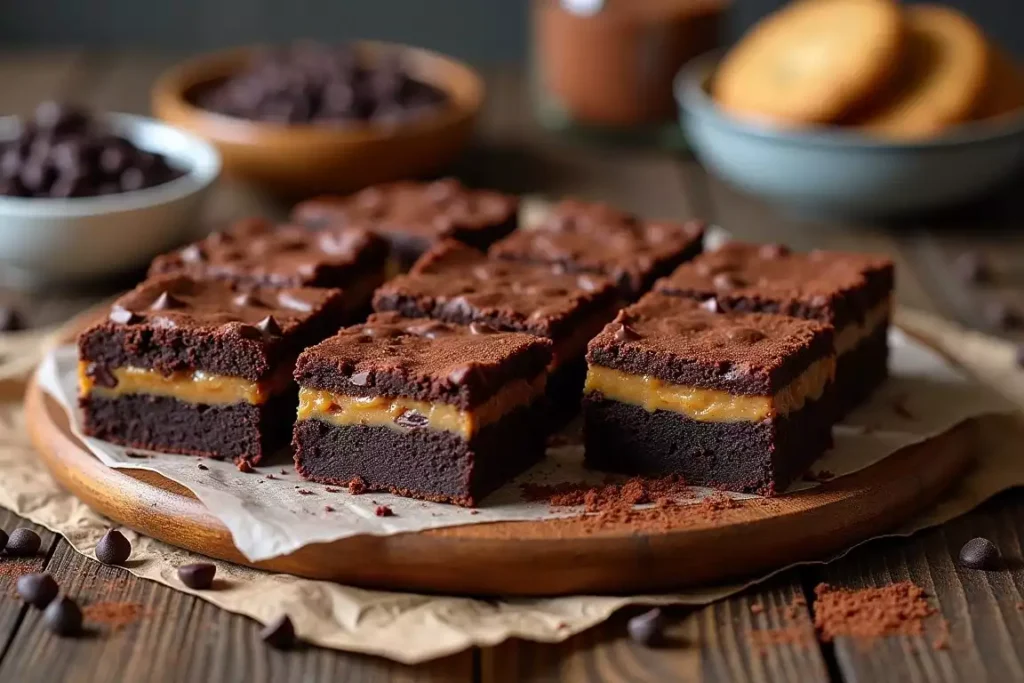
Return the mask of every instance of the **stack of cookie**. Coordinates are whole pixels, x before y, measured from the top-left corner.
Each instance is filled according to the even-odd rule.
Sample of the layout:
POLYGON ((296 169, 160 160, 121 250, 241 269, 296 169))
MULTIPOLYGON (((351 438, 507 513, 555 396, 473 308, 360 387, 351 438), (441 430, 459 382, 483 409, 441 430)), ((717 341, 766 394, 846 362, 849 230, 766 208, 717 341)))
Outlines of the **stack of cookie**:
POLYGON ((725 57, 713 81, 713 93, 720 106, 737 115, 787 127, 837 125, 855 127, 872 135, 895 139, 922 138, 938 135, 961 123, 1004 115, 1024 107, 1024 73, 1007 53, 990 42, 972 21, 955 10, 937 5, 917 5, 904 8, 892 0, 798 0, 755 26, 725 57))

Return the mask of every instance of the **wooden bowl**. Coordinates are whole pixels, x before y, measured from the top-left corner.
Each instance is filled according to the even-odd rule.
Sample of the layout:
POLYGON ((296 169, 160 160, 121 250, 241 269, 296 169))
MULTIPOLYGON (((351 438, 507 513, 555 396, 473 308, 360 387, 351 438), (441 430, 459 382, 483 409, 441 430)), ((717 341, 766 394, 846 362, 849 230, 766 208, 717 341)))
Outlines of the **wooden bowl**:
POLYGON ((322 193, 347 193, 371 184, 421 176, 437 172, 452 161, 467 144, 484 96, 485 87, 479 74, 460 62, 427 50, 394 44, 362 41, 353 45, 359 56, 371 63, 385 54, 400 52, 411 75, 446 92, 450 102, 436 113, 396 127, 365 123, 339 124, 321 123, 287 124, 239 119, 204 110, 193 103, 196 93, 242 70, 262 47, 250 47, 201 56, 171 68, 159 77, 152 90, 152 107, 157 117, 211 141, 221 153, 225 173, 253 182, 268 191, 295 199, 322 193))

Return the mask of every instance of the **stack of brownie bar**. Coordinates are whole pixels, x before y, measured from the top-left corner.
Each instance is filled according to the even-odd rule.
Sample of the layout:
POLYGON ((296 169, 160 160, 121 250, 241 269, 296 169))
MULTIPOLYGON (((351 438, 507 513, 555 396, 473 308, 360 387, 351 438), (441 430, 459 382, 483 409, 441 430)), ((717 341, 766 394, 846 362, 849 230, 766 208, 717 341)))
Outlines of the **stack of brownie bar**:
POLYGON ((646 221, 603 204, 564 200, 541 222, 515 230, 517 199, 447 181, 382 185, 343 199, 321 198, 297 206, 288 226, 253 218, 154 260, 148 280, 116 302, 108 317, 80 336, 81 401, 87 434, 135 447, 256 462, 291 434, 297 470, 308 480, 470 506, 543 457, 545 436, 583 404, 586 461, 595 468, 640 474, 681 474, 689 483, 771 495, 780 492, 830 445, 832 423, 885 378, 893 268, 884 257, 822 252, 795 254, 782 247, 735 244, 702 255, 702 224, 646 221), (408 273, 388 279, 386 273, 411 265, 408 273))

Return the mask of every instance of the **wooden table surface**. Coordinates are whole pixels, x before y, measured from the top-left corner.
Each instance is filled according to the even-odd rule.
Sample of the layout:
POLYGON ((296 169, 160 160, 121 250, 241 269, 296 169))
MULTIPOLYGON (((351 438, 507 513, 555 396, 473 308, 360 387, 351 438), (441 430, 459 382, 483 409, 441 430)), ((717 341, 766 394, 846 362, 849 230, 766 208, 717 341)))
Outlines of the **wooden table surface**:
MULTIPOLYGON (((627 612, 558 646, 512 641, 493 648, 469 651, 422 666, 408 667, 371 657, 313 648, 287 653, 272 651, 258 639, 259 624, 173 590, 79 556, 67 542, 40 528, 47 553, 36 562, 73 593, 85 594, 102 584, 106 600, 140 603, 148 616, 120 630, 85 639, 57 639, 43 630, 37 611, 28 611, 14 595, 12 572, 0 572, 0 681, 52 683, 56 681, 240 682, 429 681, 717 681, 1024 681, 1024 541, 1024 492, 1011 490, 961 518, 908 539, 874 541, 829 564, 789 571, 743 594, 707 607, 671 612, 672 648, 645 649, 624 638, 627 612), (931 636, 888 638, 867 644, 842 638, 825 645, 802 644, 756 645, 751 630, 785 626, 782 610, 797 596, 811 597, 818 582, 857 589, 907 579, 925 588, 949 625, 949 649, 935 650, 931 636), (1010 570, 988 573, 958 569, 954 559, 963 542, 978 535, 993 539, 1010 560, 1010 570), (749 607, 757 602, 767 609, 755 616, 749 607)), ((898 260, 898 301, 985 329, 985 308, 996 300, 1024 304, 1024 197, 1011 191, 973 207, 925 220, 891 226, 824 223, 790 216, 734 191, 707 175, 693 159, 652 151, 587 147, 543 133, 532 122, 524 82, 517 69, 491 69, 487 74, 490 92, 476 145, 454 171, 469 183, 515 192, 602 199, 652 217, 703 217, 744 239, 788 242, 794 246, 883 251, 898 260), (965 287, 950 271, 955 257, 967 248, 989 256, 1000 275, 998 283, 984 288, 965 287)), ((24 114, 45 98, 72 100, 103 109, 147 113, 148 89, 155 76, 180 56, 171 54, 8 53, 0 56, 0 86, 4 113, 24 114)), ((27 293, 0 289, 0 301, 18 304, 36 325, 55 322, 132 282, 126 279, 92 287, 27 293)), ((255 212, 279 213, 286 208, 235 183, 224 182, 211 203, 208 218, 212 224, 255 212)), ((0 526, 8 531, 27 524, 11 513, 0 511, 0 526)))

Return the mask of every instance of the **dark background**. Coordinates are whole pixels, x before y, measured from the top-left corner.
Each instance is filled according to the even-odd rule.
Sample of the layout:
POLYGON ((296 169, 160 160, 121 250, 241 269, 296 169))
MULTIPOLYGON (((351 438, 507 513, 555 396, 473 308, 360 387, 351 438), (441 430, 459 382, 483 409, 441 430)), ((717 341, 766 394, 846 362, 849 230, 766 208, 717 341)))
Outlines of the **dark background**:
MULTIPOLYGON (((85 47, 103 49, 124 47, 192 51, 256 42, 279 42, 305 37, 338 43, 355 38, 375 38, 422 45, 479 63, 506 62, 523 59, 527 50, 529 0, 0 0, 0 40, 5 47, 85 47)), ((990 35, 1024 57, 1024 0, 956 0, 950 4, 970 14, 990 35)), ((762 15, 783 4, 783 0, 736 0, 730 14, 726 38, 731 40, 762 15)))

